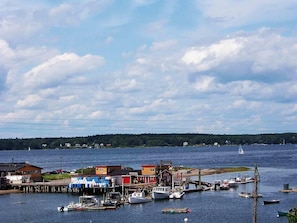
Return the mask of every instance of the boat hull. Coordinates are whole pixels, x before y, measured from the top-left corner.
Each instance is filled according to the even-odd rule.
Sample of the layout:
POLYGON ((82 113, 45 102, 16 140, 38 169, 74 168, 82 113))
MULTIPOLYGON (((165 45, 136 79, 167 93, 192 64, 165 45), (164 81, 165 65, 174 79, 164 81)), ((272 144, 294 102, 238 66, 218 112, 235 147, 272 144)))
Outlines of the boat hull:
POLYGON ((152 193, 152 198, 155 200, 160 200, 169 199, 169 197, 171 189, 170 187, 154 187, 152 193))
POLYGON ((138 204, 151 202, 151 199, 147 198, 141 198, 129 197, 128 200, 130 204, 138 204))
POLYGON ((154 192, 152 193, 152 197, 154 200, 158 200, 169 199, 169 194, 167 193, 154 192))
POLYGON ((176 191, 177 192, 172 192, 169 196, 170 199, 181 199, 185 193, 186 192, 182 192, 176 191))
POLYGON ((280 202, 279 200, 264 200, 263 203, 263 205, 274 204, 276 204, 280 202))

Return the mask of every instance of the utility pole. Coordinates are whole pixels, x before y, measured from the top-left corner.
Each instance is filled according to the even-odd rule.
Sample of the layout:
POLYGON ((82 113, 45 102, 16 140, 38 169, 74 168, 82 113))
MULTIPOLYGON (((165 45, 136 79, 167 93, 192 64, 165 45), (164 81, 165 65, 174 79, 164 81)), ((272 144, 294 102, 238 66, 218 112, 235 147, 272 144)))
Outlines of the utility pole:
POLYGON ((258 183, 260 180, 260 176, 258 171, 257 164, 255 164, 254 177, 254 190, 253 195, 254 203, 253 210, 254 208, 253 217, 253 223, 257 223, 257 211, 258 195, 258 183))

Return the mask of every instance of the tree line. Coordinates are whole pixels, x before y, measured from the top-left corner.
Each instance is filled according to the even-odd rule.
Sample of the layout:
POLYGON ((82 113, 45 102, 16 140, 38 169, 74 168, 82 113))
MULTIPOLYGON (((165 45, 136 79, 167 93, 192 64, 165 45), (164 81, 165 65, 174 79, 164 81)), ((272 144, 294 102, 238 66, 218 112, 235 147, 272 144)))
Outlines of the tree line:
POLYGON ((297 133, 266 134, 248 134, 238 135, 192 134, 188 134, 116 134, 98 135, 82 137, 70 137, 48 138, 30 138, 0 139, 0 150, 13 150, 36 149, 81 148, 121 147, 145 147, 168 146, 189 146, 212 145, 261 144, 282 144, 284 143, 297 144, 297 133))

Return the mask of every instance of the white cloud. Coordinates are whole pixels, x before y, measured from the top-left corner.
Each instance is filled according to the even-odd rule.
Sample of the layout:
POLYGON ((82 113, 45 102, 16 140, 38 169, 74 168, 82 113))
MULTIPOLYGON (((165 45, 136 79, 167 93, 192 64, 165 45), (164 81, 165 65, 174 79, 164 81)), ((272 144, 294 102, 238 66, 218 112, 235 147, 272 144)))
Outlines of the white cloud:
POLYGON ((59 55, 54 57, 32 69, 28 72, 24 74, 24 86, 31 88, 50 87, 54 87, 62 84, 69 78, 76 75, 91 71, 97 68, 102 65, 104 61, 102 57, 99 56, 87 55, 80 57, 73 53, 64 53, 66 54, 59 55))

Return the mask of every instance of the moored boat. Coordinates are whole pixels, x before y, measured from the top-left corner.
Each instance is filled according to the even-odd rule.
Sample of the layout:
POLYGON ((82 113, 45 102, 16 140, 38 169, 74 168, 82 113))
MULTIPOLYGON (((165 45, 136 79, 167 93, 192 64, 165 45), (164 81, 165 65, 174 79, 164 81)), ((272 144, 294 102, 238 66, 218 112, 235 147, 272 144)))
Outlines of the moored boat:
POLYGON ((229 187, 235 188, 233 187, 238 187, 238 181, 237 183, 236 178, 230 178, 228 182, 229 187))
POLYGON ((175 190, 177 191, 172 191, 169 196, 170 199, 181 199, 185 193, 186 192, 179 190, 175 190))
POLYGON ((224 181, 220 182, 220 190, 229 190, 230 188, 228 180, 222 180, 224 181))
POLYGON ((241 197, 248 198, 257 198, 255 197, 260 198, 264 196, 261 194, 250 193, 244 192, 240 192, 237 194, 241 197))
POLYGON ((265 200, 263 201, 263 205, 271 204, 275 204, 280 202, 280 200, 276 199, 272 199, 274 200, 265 200))
POLYGON ((119 206, 122 204, 121 200, 122 202, 121 193, 119 192, 109 192, 107 196, 107 200, 106 198, 102 203, 103 206, 116 206, 114 207, 119 206))
POLYGON ((151 198, 145 196, 145 192, 143 191, 137 191, 133 192, 133 193, 129 195, 128 200, 130 204, 137 204, 150 202, 152 201, 151 198))
POLYGON ((287 216, 288 212, 289 211, 278 211, 277 216, 278 217, 280 217, 287 216))
POLYGON ((59 212, 76 211, 95 210, 102 210, 106 209, 100 206, 99 207, 99 202, 96 198, 95 196, 89 196, 85 195, 79 197, 79 201, 78 203, 70 202, 67 206, 63 206, 57 207, 57 209, 59 212))
POLYGON ((169 197, 171 189, 169 186, 155 186, 157 187, 153 187, 152 193, 152 197, 154 200, 169 199, 169 197))

